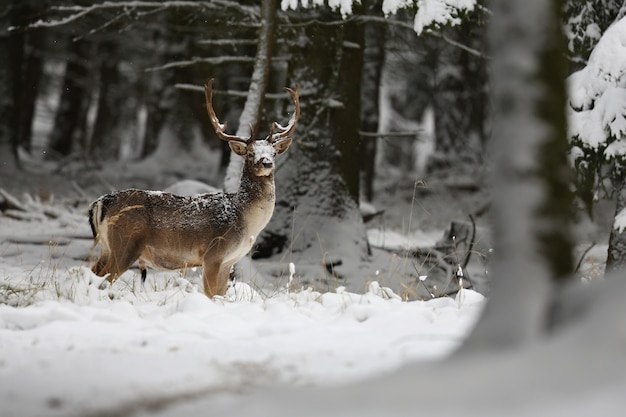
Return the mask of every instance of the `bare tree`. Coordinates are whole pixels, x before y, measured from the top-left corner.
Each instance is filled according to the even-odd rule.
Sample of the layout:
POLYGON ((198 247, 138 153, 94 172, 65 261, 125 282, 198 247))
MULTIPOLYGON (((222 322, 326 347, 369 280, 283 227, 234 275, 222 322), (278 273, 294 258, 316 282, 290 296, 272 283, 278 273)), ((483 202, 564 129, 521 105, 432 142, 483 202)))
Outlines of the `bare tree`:
MULTIPOLYGON (((244 108, 239 120, 237 135, 243 136, 249 133, 249 129, 256 129, 261 117, 263 99, 267 90, 271 65, 271 61, 276 29, 278 0, 263 0, 261 4, 261 22, 258 39, 257 50, 249 89, 244 108)), ((241 158, 232 155, 227 169, 224 189, 229 192, 235 192, 238 187, 243 162, 241 158)))
MULTIPOLYGON (((341 26, 338 40, 341 44, 337 83, 336 88, 341 105, 335 106, 330 113, 330 119, 334 145, 340 153, 340 168, 350 195, 357 203, 359 202, 360 188, 361 140, 359 131, 361 126, 361 91, 364 56, 364 22, 357 20, 352 20, 341 26)), ((364 14, 364 6, 355 4, 353 12, 358 16, 364 14)))
MULTIPOLYGON (((379 122, 379 103, 381 79, 385 57, 386 31, 385 25, 379 21, 374 21, 365 24, 364 43, 364 58, 361 93, 361 129, 363 133, 370 134, 361 139, 361 161, 360 166, 363 177, 363 184, 364 200, 372 201, 374 194, 373 186, 375 175, 377 144, 377 137, 373 135, 378 132, 379 122)), ((377 0, 369 12, 373 15, 382 15, 380 8, 381 2, 377 0)))
POLYGON ((17 153, 19 142, 19 114, 21 69, 23 58, 24 36, 18 31, 7 31, 10 27, 18 25, 20 17, 20 0, 16 0, 3 3, 0 7, 0 59, 3 63, 0 67, 0 114, 2 114, 2 122, 0 126, 0 164, 12 166, 18 162, 17 153))

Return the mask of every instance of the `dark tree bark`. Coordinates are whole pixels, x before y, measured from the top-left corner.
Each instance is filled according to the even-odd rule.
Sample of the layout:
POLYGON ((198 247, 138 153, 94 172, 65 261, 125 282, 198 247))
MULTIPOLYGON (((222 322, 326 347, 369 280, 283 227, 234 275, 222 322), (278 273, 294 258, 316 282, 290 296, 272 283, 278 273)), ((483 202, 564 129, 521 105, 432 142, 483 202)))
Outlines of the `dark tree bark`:
MULTIPOLYGON (((384 25, 374 22, 365 25, 365 42, 363 72, 361 94, 361 131, 374 133, 378 131, 379 119, 379 110, 380 86, 385 57, 385 47, 386 31, 384 25)), ((377 143, 377 137, 364 137, 361 143, 361 171, 363 175, 363 189, 366 201, 372 201, 374 196, 374 186, 377 143)), ((380 13, 380 5, 376 4, 373 8, 375 12, 380 13)))
MULTIPOLYGON (((340 168, 349 193, 355 202, 359 202, 360 187, 361 141, 359 130, 361 126, 361 77, 363 70, 364 28, 363 23, 357 20, 352 20, 342 25, 340 43, 341 41, 341 55, 337 85, 337 89, 341 106, 334 108, 331 112, 330 122, 332 130, 333 142, 341 154, 340 163, 340 168)), ((354 14, 362 14, 362 7, 355 5, 354 14)))
POLYGON ((0 164, 11 167, 20 165, 17 153, 19 143, 20 125, 20 84, 22 73, 22 66, 24 51, 24 33, 20 30, 8 32, 8 27, 18 25, 21 19, 20 8, 21 0, 12 0, 4 3, 0 8, 0 63, 0 112, 1 117, 0 130, 0 164))
POLYGON ((147 92, 146 104, 147 112, 147 117, 144 136, 142 142, 142 148, 140 154, 140 158, 145 158, 154 152, 157 148, 159 135, 164 125, 168 113, 173 106, 173 97, 175 93, 172 86, 167 83, 166 76, 160 72, 156 72, 151 74, 146 88, 147 92))
POLYGON ((20 113, 19 143, 22 148, 28 152, 32 150, 32 136, 33 120, 35 113, 36 103, 40 88, 40 83, 43 73, 43 67, 44 61, 42 55, 44 48, 45 33, 41 30, 31 30, 26 33, 26 37, 21 86, 20 113))
POLYGON ((55 115, 54 126, 50 136, 49 150, 51 159, 69 155, 74 149, 75 142, 84 140, 84 123, 91 90, 89 83, 90 61, 92 57, 92 46, 89 41, 80 40, 70 43, 69 52, 70 54, 67 61, 59 105, 55 115))
POLYGON ((89 154, 98 159, 114 159, 119 155, 120 139, 120 125, 125 104, 128 94, 128 89, 122 83, 115 52, 117 47, 111 42, 103 42, 99 47, 98 56, 103 57, 99 65, 99 86, 98 109, 89 146, 89 154))

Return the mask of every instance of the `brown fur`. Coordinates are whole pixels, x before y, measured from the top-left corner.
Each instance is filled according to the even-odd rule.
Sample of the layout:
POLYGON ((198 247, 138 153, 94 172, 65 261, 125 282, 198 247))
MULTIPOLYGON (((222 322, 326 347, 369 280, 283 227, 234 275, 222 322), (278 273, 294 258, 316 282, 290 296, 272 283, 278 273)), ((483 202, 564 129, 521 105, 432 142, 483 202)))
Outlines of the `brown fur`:
POLYGON ((211 101, 211 82, 206 87, 207 109, 215 130, 222 139, 228 140, 232 151, 245 159, 239 190, 235 193, 206 194, 192 197, 177 196, 167 193, 131 189, 105 195, 91 204, 89 211, 89 220, 96 244, 100 244, 101 252, 91 271, 100 276, 108 275, 106 280, 113 282, 138 260, 143 279, 147 266, 164 270, 174 270, 202 266, 204 289, 207 296, 222 295, 226 293, 231 267, 249 252, 256 238, 270 220, 275 205, 274 182, 274 157, 288 149, 299 114, 298 92, 288 89, 297 108, 287 128, 274 124, 279 133, 272 132, 265 140, 239 138, 222 133, 225 126, 220 124, 213 111, 211 101))

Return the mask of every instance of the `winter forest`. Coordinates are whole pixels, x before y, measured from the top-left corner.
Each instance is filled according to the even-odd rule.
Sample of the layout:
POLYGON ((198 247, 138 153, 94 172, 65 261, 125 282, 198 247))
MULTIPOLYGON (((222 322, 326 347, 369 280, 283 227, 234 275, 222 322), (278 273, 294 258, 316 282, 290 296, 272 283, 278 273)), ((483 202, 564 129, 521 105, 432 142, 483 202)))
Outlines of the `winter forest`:
POLYGON ((626 2, 615 0, 486 1, 482 0, 162 0, 0 0, 0 416, 133 416, 230 415, 364 416, 429 414, 438 416, 621 415, 626 404, 626 321, 626 173, 626 2), (131 250, 128 229, 149 238, 128 269, 113 270, 131 250), (162 209, 167 199, 206 209, 209 219, 162 209), (113 209, 126 188, 143 200, 113 209), (208 240, 235 248, 221 258, 208 240), (224 292, 207 290, 214 275, 224 282, 224 292), (248 191, 258 182, 261 195, 248 191), (151 214, 135 216, 137 206, 151 214))

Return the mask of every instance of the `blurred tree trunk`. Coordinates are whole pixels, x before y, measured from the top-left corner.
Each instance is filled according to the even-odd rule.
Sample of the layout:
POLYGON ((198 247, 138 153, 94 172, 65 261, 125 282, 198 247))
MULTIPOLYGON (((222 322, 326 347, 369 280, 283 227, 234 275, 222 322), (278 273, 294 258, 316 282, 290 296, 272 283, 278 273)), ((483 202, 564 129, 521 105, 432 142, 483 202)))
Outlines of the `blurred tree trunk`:
POLYGON ((621 181, 612 181, 620 189, 617 189, 617 200, 615 212, 615 223, 612 228, 610 234, 608 250, 605 273, 607 276, 613 272, 622 272, 626 271, 626 229, 622 226, 626 226, 626 223, 620 218, 618 221, 618 216, 621 212, 623 216, 626 212, 626 178, 621 178, 621 181))
POLYGON ((20 113, 20 126, 19 130, 20 134, 19 144, 25 151, 30 152, 32 147, 32 142, 33 120, 36 108, 36 103, 40 88, 40 81, 42 77, 44 61, 42 56, 44 48, 44 32, 41 30, 29 30, 26 34, 25 50, 24 55, 21 88, 20 113))
POLYGON ((0 125, 0 164, 11 167, 15 165, 19 167, 19 161, 17 153, 20 131, 20 109, 22 66, 24 50, 24 32, 18 30, 10 32, 6 31, 8 27, 18 25, 20 21, 20 5, 24 4, 19 0, 7 1, 0 8, 0 63, 0 112, 2 119, 0 125))
POLYGON ((153 72, 149 77, 146 96, 146 104, 147 116, 145 130, 140 153, 140 158, 145 158, 154 152, 157 148, 159 135, 165 123, 166 118, 173 105, 173 98, 174 92, 172 86, 167 84, 166 76, 161 72, 153 72))
POLYGON ((89 148, 89 155, 98 159, 115 159, 119 154, 121 134, 120 125, 125 104, 129 92, 127 88, 121 84, 121 80, 116 53, 116 45, 109 42, 104 42, 99 45, 98 54, 101 59, 99 66, 99 85, 98 108, 95 120, 89 148))
POLYGON ((528 2, 507 1, 494 3, 489 35, 492 49, 492 76, 494 112, 493 149, 494 166, 492 180, 493 190, 494 264, 492 269, 493 289, 482 317, 460 351, 484 348, 512 347, 538 339, 549 327, 551 300, 555 282, 570 278, 572 273, 572 244, 569 225, 572 198, 570 190, 571 177, 567 159, 565 67, 563 52, 565 47, 560 20, 561 1, 534 1, 528 2))
MULTIPOLYGON (((340 168, 349 193, 358 205, 360 190, 361 140, 359 130, 361 126, 361 81, 363 69, 364 25, 360 20, 349 20, 341 26, 339 42, 341 47, 337 52, 341 54, 336 89, 341 105, 333 108, 330 114, 330 120, 333 142, 340 154, 340 168)), ((355 4, 353 10, 354 15, 359 15, 363 14, 363 7, 355 4)))
POLYGON ((76 142, 84 139, 84 133, 85 120, 91 92, 89 82, 90 62, 92 58, 92 45, 89 41, 79 40, 70 43, 59 105, 55 115, 54 126, 50 136, 49 155, 52 159, 69 155, 74 149, 76 142))
MULTIPOLYGON (((145 90, 145 97, 146 117, 144 134, 141 140, 140 158, 145 158, 154 152, 159 144, 159 135, 165 124, 168 115, 175 104, 175 93, 173 83, 174 81, 172 71, 154 71, 147 74, 147 80, 145 90)), ((151 39, 151 44, 153 48, 153 54, 148 61, 148 65, 155 66, 177 59, 178 53, 174 48, 169 22, 166 15, 158 17, 159 26, 154 29, 151 39)))
MULTIPOLYGON (((385 56, 386 27, 376 21, 365 25, 364 43, 365 41, 363 72, 361 94, 361 131, 377 133, 379 124, 379 108, 380 88, 385 56)), ((377 143, 377 137, 364 137, 361 143, 361 159, 360 168, 363 174, 364 183, 363 188, 366 201, 372 201, 374 196, 374 186, 377 143)), ((381 15, 381 8, 378 0, 372 11, 381 15)))
MULTIPOLYGON (((481 161, 486 143, 487 133, 485 129, 488 109, 486 61, 483 57, 478 57, 466 50, 452 45, 437 38, 433 45, 435 49, 433 54, 436 58, 435 71, 433 78, 434 88, 432 99, 435 105, 436 149, 440 155, 445 156, 449 165, 456 161, 465 159, 475 161, 481 161)), ((453 40, 479 51, 485 50, 483 24, 480 20, 480 14, 476 13, 473 18, 464 20, 461 25, 443 30, 444 34, 453 40)))

